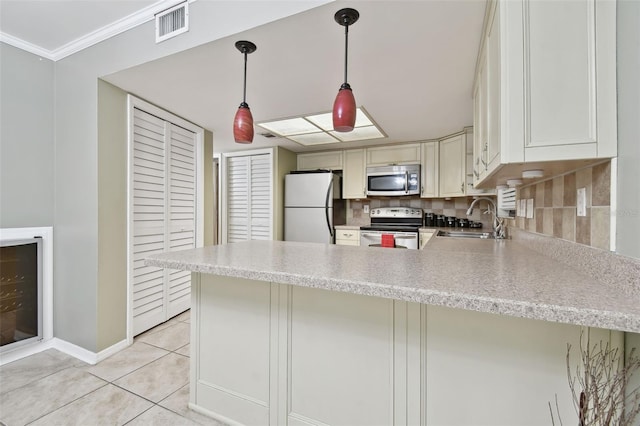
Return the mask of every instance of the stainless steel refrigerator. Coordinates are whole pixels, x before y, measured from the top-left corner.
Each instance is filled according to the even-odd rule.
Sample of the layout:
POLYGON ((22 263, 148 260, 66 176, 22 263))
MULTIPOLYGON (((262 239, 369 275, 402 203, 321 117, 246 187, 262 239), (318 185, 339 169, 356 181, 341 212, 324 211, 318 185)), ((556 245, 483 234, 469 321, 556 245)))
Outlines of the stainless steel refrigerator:
POLYGON ((316 242, 325 243, 334 243, 335 237, 334 226, 344 224, 346 220, 346 212, 344 200, 341 200, 341 176, 329 171, 313 171, 311 172, 293 172, 285 176, 284 219, 284 241, 316 242))

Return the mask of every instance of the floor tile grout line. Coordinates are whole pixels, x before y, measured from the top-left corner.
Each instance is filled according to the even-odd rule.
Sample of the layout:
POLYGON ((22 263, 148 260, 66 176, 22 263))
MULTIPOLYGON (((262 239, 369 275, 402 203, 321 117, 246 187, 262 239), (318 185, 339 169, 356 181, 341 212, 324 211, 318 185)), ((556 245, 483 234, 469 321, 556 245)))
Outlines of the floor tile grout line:
MULTIPOLYGON (((46 416, 47 416, 57 411, 62 409, 67 406, 103 388, 108 385, 109 385, 109 382, 103 379, 101 379, 104 383, 104 384, 95 389, 68 402, 57 408, 35 419, 28 423, 27 424, 31 424, 46 416)), ((74 367, 72 368, 76 368, 78 367, 74 367)))
POLYGON ((73 365, 70 365, 45 375, 37 378, 26 383, 16 388, 10 390, 4 393, 0 393, 0 398, 4 398, 9 394, 13 392, 23 388, 39 381, 47 378, 66 370, 74 368, 79 368, 73 365))

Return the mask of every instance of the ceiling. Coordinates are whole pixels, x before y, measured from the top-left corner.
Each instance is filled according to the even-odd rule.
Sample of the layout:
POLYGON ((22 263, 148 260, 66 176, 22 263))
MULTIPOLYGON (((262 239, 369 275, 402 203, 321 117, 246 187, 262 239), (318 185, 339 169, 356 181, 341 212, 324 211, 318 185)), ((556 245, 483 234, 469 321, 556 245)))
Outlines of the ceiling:
MULTIPOLYGON (((299 152, 435 139, 459 131, 472 124, 472 86, 486 0, 392 0, 388 1, 337 1, 157 60, 102 77, 107 81, 214 132, 214 152, 224 152, 278 145, 299 152), (232 125, 235 112, 242 99, 243 56, 234 46, 236 40, 247 39, 257 44, 257 51, 248 57, 247 100, 256 122, 299 115, 330 111, 343 78, 344 56, 344 29, 333 20, 334 13, 342 7, 354 7, 360 12, 360 18, 349 30, 349 58, 348 77, 358 105, 363 107, 389 137, 382 139, 306 147, 285 139, 260 136, 263 130, 257 126, 253 145, 240 145, 233 142, 232 125)), ((154 1, 20 1, 31 5, 31 13, 44 19, 51 14, 50 5, 56 3, 86 15, 106 17, 129 13, 134 6, 147 7, 154 1), (93 6, 98 13, 88 14, 93 6)), ((41 43, 50 49, 87 30, 87 26, 102 24, 96 17, 75 26, 70 21, 66 35, 55 41, 34 30, 33 43, 41 43)), ((14 35, 29 38, 29 26, 18 26, 14 35)), ((7 33, 12 27, 6 27, 3 16, 2 30, 7 33)), ((189 12, 197 13, 197 1, 189 12)))

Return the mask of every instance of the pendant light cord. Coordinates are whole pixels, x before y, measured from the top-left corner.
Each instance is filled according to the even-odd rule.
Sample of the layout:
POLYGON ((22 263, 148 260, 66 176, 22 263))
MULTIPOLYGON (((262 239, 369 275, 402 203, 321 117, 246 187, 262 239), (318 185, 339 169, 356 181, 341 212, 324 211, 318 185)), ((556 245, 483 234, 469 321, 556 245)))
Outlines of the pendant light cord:
POLYGON ((246 49, 243 49, 244 57, 244 75, 243 94, 243 104, 246 104, 246 88, 247 68, 247 53, 246 49))
POLYGON ((345 25, 345 59, 344 80, 344 84, 347 85, 347 78, 348 58, 348 31, 349 25, 345 25))

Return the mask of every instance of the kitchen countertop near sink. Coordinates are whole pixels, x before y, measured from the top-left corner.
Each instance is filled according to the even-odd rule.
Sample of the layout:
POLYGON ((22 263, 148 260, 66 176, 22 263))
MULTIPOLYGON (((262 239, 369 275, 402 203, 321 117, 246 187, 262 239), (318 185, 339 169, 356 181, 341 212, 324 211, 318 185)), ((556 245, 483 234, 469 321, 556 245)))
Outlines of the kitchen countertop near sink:
POLYGON ((566 246, 555 241, 544 243, 519 234, 512 240, 461 239, 442 237, 433 237, 423 250, 392 250, 385 248, 363 248, 347 246, 275 241, 250 241, 154 255, 144 261, 148 265, 337 291, 520 317, 640 333, 640 261, 589 248, 577 247, 574 254, 566 246), (617 272, 611 272, 607 265, 613 265, 617 272))

